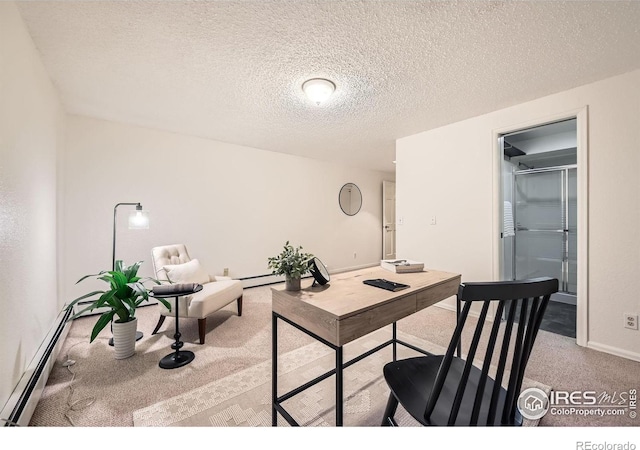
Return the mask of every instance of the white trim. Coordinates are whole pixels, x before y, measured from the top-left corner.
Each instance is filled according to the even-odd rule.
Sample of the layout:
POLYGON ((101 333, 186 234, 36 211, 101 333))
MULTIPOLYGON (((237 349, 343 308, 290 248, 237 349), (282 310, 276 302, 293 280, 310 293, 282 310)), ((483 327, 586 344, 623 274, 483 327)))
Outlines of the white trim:
POLYGON ((330 275, 331 274, 336 274, 340 273, 345 272, 362 269, 372 267, 380 266, 380 261, 373 263, 362 264, 362 265, 348 267, 335 270, 329 270, 330 275))
MULTIPOLYGON (((457 313, 456 306, 444 302, 448 299, 442 301, 431 306, 435 306, 446 310, 454 312, 452 313, 457 313)), ((494 305, 492 305, 487 313, 486 320, 489 322, 493 322, 494 318, 495 318, 494 305)), ((480 314, 476 311, 470 310, 468 316, 475 318, 479 318, 480 314)), ((456 323, 452 323, 452 328, 455 328, 456 323)))
POLYGON ((640 362, 640 353, 630 351, 592 341, 588 341, 587 348, 588 348, 624 358, 640 362))
POLYGON ((577 211, 578 231, 577 291, 576 332, 576 343, 581 346, 587 346, 588 336, 588 237, 588 105, 581 108, 546 116, 514 125, 492 130, 493 165, 493 175, 492 256, 493 276, 494 280, 499 280, 501 276, 501 263, 502 243, 500 238, 501 226, 500 218, 502 202, 502 190, 501 186, 502 174, 502 156, 498 138, 502 135, 554 122, 575 118, 577 127, 577 184, 578 198, 577 211))
MULTIPOLYGON (((111 307, 107 306, 104 307, 96 308, 90 311, 86 311, 82 314, 76 318, 91 316, 102 314, 111 310, 111 307)), ((73 315, 77 314, 94 301, 88 300, 77 302, 77 304, 73 306, 73 315)), ((148 300, 143 302, 138 308, 154 305, 159 303, 158 300, 150 296, 148 300)))
POLYGON ((586 346, 588 342, 588 307, 589 303, 588 290, 588 237, 589 233, 588 224, 588 113, 588 107, 586 106, 576 112, 577 126, 577 188, 578 194, 577 215, 579 232, 577 245, 578 256, 577 279, 577 298, 576 337, 577 345, 586 346))
MULTIPOLYGON (((435 306, 449 311, 456 312, 456 308, 455 305, 447 304, 449 303, 443 303, 447 300, 444 300, 440 302, 433 305, 431 306, 435 306)), ((472 313, 472 311, 470 311, 470 316, 472 313)))
MULTIPOLYGON (((64 343, 71 326, 71 322, 61 323, 65 319, 66 311, 63 309, 58 315, 51 328, 40 345, 34 356, 25 370, 7 401, 0 412, 0 419, 7 420, 11 415, 29 386, 32 378, 41 365, 42 371, 33 385, 33 389, 25 401, 25 405, 20 415, 16 420, 16 425, 25 427, 29 425, 30 420, 41 397, 57 358, 64 343), (51 354, 43 361, 50 343, 56 338, 56 334, 61 324, 63 328, 54 344, 51 354)), ((0 426, 5 426, 5 422, 0 420, 0 426)))
MULTIPOLYGON (((492 180, 493 184, 492 227, 492 234, 491 239, 493 252, 492 257, 493 280, 498 281, 502 279, 502 261, 503 245, 500 236, 502 228, 501 209, 503 204, 502 187, 502 160, 504 157, 502 153, 502 142, 501 135, 506 134, 510 128, 505 130, 501 129, 492 131, 492 165, 493 169, 492 180)), ((495 315, 497 306, 491 305, 491 314, 495 315)))
MULTIPOLYGON (((260 276, 253 278, 241 278, 243 288, 247 288, 256 287, 279 283, 284 283, 285 279, 284 275, 265 274, 264 276, 260 276)), ((355 266, 332 270, 328 270, 330 274, 335 274, 349 271, 378 266, 380 263, 368 263, 361 265, 355 266)), ((301 279, 311 278, 311 275, 304 275, 301 279)))

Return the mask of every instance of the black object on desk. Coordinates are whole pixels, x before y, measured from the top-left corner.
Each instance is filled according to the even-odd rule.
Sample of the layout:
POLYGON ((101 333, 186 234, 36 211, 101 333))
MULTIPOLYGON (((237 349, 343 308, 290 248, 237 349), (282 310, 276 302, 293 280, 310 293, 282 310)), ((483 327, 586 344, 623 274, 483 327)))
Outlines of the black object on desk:
POLYGON ((315 287, 317 285, 323 286, 327 284, 330 280, 330 275, 325 265, 315 256, 309 263, 309 270, 314 278, 314 281, 311 287, 315 287))
POLYGON ((159 366, 164 369, 171 369, 181 367, 188 364, 195 359, 195 355, 193 352, 180 350, 184 344, 180 340, 181 334, 179 331, 179 296, 190 295, 203 289, 203 285, 196 283, 188 283, 186 284, 177 284, 154 286, 152 290, 152 296, 158 298, 166 298, 175 297, 175 333, 174 335, 175 341, 170 347, 176 351, 162 358, 159 363, 159 366))
POLYGON ((410 287, 409 285, 404 284, 391 281, 384 279, 372 279, 368 280, 364 280, 363 283, 369 285, 377 287, 383 289, 396 292, 410 287))

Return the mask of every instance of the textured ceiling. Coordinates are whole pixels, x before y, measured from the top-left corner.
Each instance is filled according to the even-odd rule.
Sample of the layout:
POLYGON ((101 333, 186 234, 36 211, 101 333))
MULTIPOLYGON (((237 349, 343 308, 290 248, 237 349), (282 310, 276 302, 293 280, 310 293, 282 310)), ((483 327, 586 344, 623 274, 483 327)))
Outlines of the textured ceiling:
POLYGON ((18 2, 19 9, 68 112, 178 132, 275 151, 340 162, 350 165, 388 171, 394 171, 395 139, 621 73, 640 68, 640 2, 588 1, 496 2, 474 1, 260 1, 96 1, 18 2), (301 83, 311 77, 329 77, 338 87, 333 97, 319 108, 303 98, 301 83))

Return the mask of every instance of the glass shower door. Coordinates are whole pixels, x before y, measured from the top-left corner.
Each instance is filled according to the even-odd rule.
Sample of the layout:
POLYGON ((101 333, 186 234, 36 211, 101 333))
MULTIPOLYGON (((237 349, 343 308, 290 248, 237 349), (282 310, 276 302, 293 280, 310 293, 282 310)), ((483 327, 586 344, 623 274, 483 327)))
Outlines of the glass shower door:
POLYGON ((557 278, 561 283, 564 279, 566 252, 566 235, 565 231, 566 215, 565 180, 564 171, 555 170, 529 173, 516 173, 514 187, 515 208, 514 215, 516 233, 515 240, 515 260, 514 279, 522 279, 546 276, 557 278))

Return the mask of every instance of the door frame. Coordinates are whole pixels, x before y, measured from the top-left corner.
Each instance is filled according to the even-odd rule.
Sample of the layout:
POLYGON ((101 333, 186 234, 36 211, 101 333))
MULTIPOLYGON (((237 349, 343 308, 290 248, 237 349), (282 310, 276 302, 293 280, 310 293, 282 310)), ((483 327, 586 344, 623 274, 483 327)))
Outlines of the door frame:
POLYGON ((493 224, 492 228, 493 268, 493 280, 499 280, 502 272, 503 257, 502 240, 500 236, 502 229, 502 168, 503 156, 500 136, 568 119, 576 119, 576 127, 577 147, 576 151, 577 165, 577 225, 578 229, 577 246, 577 294, 576 317, 576 344, 587 347, 588 339, 588 313, 589 309, 588 282, 588 136, 588 105, 577 109, 542 117, 515 125, 503 127, 492 131, 493 153, 493 224))
POLYGON ((387 237, 386 224, 386 200, 387 188, 389 184, 393 184, 394 188, 394 221, 393 225, 394 229, 393 234, 393 249, 394 259, 397 255, 397 249, 396 245, 397 237, 397 222, 395 206, 396 202, 395 200, 396 196, 396 182, 389 180, 383 180, 382 187, 382 240, 381 259, 386 259, 386 241, 387 237))

